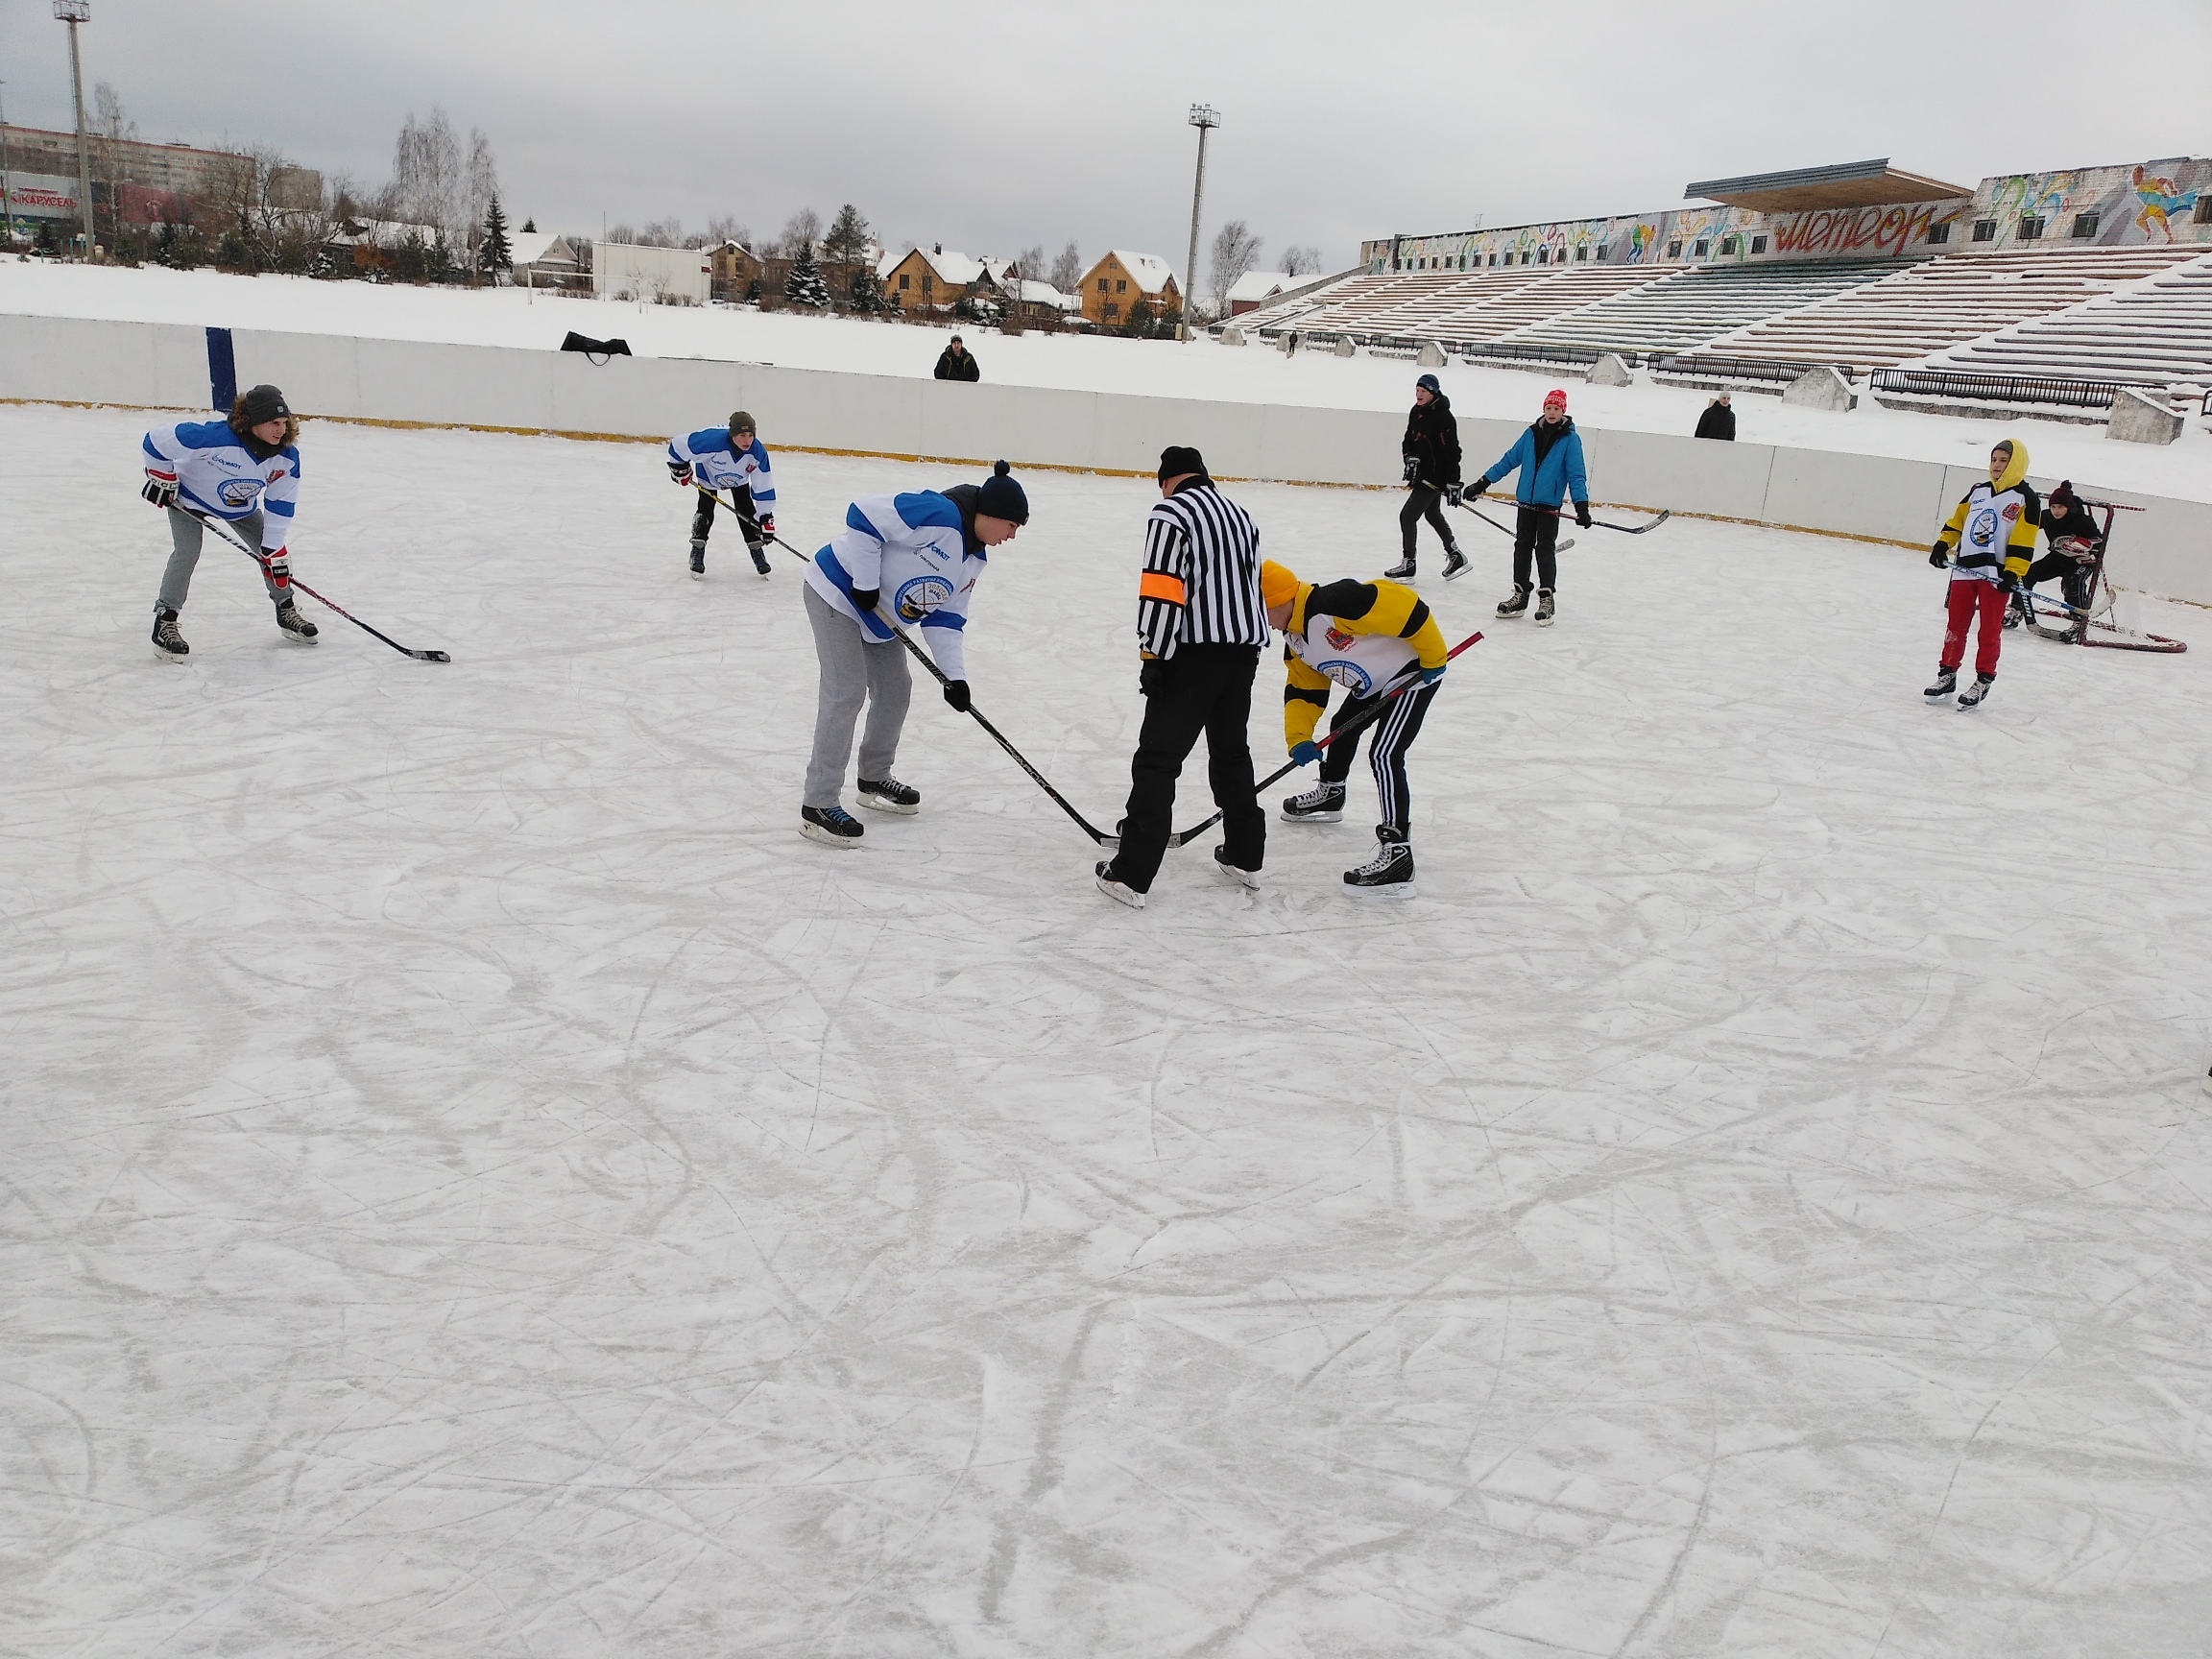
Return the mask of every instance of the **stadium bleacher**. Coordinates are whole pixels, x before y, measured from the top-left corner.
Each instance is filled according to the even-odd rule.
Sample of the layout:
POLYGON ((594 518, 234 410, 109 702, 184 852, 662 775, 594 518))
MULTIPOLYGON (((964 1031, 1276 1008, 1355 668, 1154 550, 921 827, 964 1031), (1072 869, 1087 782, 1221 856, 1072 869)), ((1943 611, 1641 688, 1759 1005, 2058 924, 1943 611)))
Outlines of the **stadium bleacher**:
POLYGON ((2212 254, 2179 263, 2107 296, 2102 296, 1928 357, 1915 367, 2157 388, 2212 380, 2212 254))
POLYGON ((1492 342, 1536 323, 1626 290, 1649 285, 1678 268, 1670 266, 1564 266, 1486 270, 1479 273, 1434 272, 1360 275, 1282 305, 1261 309, 1237 320, 1247 334, 1274 340, 1286 328, 1324 340, 1348 336, 1358 344, 1436 341, 1449 346, 1492 342))
POLYGON ((1648 353, 1691 350, 1723 335, 1865 284, 1897 271, 1895 260, 1809 262, 1798 264, 1709 266, 1677 271, 1661 279, 1541 321, 1506 337, 1514 341, 1547 341, 1648 353))

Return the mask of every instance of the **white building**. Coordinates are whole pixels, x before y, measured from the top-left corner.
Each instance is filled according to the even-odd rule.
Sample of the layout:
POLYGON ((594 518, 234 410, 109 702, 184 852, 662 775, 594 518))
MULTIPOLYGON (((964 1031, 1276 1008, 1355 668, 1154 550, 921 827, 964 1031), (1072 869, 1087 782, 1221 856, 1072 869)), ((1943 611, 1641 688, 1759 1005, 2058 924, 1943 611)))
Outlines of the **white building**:
POLYGON ((592 291, 595 298, 706 305, 710 294, 709 255, 704 251, 599 242, 595 245, 592 261, 592 291))

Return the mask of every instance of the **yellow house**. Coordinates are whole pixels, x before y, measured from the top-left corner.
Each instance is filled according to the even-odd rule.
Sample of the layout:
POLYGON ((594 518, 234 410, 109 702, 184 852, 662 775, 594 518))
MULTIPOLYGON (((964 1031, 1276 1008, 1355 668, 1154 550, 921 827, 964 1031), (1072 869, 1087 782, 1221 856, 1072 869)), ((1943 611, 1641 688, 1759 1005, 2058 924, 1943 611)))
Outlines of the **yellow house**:
POLYGON ((1166 261, 1156 255, 1117 250, 1109 252, 1089 270, 1079 286, 1083 316, 1096 326, 1112 328, 1123 326, 1134 304, 1147 301, 1156 313, 1180 312, 1183 303, 1180 289, 1166 261))
POLYGON ((981 294, 997 295, 998 289, 984 262, 936 245, 929 248, 917 248, 894 259, 887 259, 878 271, 886 299, 902 310, 947 308, 962 299, 981 294))

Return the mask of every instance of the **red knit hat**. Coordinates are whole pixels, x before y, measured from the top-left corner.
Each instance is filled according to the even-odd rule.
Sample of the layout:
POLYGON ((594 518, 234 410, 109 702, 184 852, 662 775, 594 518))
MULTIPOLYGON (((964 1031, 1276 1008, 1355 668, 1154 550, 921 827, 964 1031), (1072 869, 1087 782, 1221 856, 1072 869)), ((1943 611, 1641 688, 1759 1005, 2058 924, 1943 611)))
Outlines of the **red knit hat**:
POLYGON ((1543 404, 1548 408, 1555 403, 1563 408, 1567 405, 1567 392, 1562 388, 1554 388, 1546 394, 1543 404))

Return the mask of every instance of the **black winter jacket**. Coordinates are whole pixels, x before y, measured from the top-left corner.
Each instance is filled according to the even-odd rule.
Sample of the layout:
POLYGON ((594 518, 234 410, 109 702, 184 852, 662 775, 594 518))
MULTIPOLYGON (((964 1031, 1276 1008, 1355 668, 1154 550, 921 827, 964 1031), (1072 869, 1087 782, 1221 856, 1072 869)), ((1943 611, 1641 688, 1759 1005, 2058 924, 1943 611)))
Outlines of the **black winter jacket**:
POLYGON ((1733 441, 1736 436, 1736 418, 1733 408, 1714 401, 1701 414, 1695 431, 1695 438, 1733 441))
POLYGON ((974 354, 965 351, 956 359, 949 345, 937 360, 934 372, 934 379, 979 382, 979 370, 974 354))
POLYGON ((1447 397, 1436 395, 1426 404, 1415 403, 1410 412, 1402 446, 1402 455, 1420 461, 1418 479, 1435 487, 1461 482, 1461 450, 1455 420, 1447 397))

